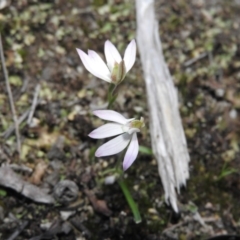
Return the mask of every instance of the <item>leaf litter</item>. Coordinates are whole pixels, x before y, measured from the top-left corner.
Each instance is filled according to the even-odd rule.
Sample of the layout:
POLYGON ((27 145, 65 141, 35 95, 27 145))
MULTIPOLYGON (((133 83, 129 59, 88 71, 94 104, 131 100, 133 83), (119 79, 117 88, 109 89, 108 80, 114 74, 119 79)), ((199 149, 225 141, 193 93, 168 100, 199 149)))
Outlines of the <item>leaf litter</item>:
MULTIPOLYGON (((2 139, 0 139, 0 182, 2 193, 0 197, 0 230, 2 239, 49 239, 58 237, 60 239, 119 239, 123 238, 142 239, 205 239, 211 236, 226 234, 240 234, 239 218, 240 214, 238 207, 240 185, 239 174, 232 169, 239 169, 240 156, 239 151, 239 56, 239 23, 238 12, 240 7, 237 1, 156 1, 156 11, 159 17, 160 32, 164 53, 179 92, 180 108, 183 123, 188 139, 188 144, 191 157, 191 177, 186 189, 180 194, 181 217, 175 215, 164 205, 162 188, 156 169, 155 157, 145 151, 151 147, 147 130, 139 137, 140 145, 145 147, 136 162, 135 166, 127 172, 125 177, 133 187, 131 191, 141 210, 144 220, 139 226, 134 224, 130 210, 117 184, 105 185, 101 184, 110 174, 102 175, 106 170, 115 166, 116 159, 112 157, 95 161, 91 157, 96 141, 88 138, 87 134, 100 124, 92 117, 91 110, 104 107, 106 96, 106 85, 89 75, 82 67, 74 48, 89 49, 102 53, 101 47, 107 38, 121 50, 125 47, 125 43, 132 39, 136 30, 134 10, 134 5, 128 1, 72 1, 66 5, 62 0, 50 3, 20 0, 6 5, 0 12, 0 24, 3 38, 6 61, 18 114, 22 143, 23 158, 20 164, 16 151, 14 131, 10 109, 7 100, 4 83, 0 81, 0 128, 2 139), (70 190, 64 191, 72 201, 59 201, 53 197, 54 187, 64 180, 75 182, 77 192, 74 198, 70 190), (31 127, 27 122, 37 84, 42 85, 34 111, 31 127)), ((126 115, 143 115, 148 123, 145 92, 141 72, 141 67, 137 61, 121 90, 117 103, 117 108, 126 115)))

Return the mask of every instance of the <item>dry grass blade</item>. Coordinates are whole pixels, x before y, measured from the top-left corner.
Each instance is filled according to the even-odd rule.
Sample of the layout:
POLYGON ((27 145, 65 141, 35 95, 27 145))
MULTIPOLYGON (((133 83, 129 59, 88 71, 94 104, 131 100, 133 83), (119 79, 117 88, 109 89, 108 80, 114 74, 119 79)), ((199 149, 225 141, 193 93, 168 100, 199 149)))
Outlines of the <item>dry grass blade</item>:
POLYGON ((38 103, 38 96, 41 88, 40 84, 36 84, 38 85, 36 86, 33 100, 30 111, 27 122, 29 126, 30 125, 31 127, 32 120, 36 107, 38 103))
POLYGON ((15 127, 15 131, 17 140, 17 150, 20 158, 21 154, 21 142, 19 130, 18 119, 15 108, 14 102, 10 85, 8 77, 8 73, 6 68, 4 55, 3 51, 2 40, 1 33, 0 36, 0 54, 2 65, 2 67, 6 84, 7 91, 9 99, 11 109, 13 117, 15 127))

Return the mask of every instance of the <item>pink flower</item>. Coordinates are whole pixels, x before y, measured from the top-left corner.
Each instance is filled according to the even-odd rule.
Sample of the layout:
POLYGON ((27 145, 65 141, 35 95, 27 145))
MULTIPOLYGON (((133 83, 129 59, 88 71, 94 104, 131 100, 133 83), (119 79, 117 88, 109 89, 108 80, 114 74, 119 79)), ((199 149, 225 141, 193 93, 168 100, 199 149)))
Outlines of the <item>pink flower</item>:
POLYGON ((102 119, 111 121, 111 123, 104 124, 90 133, 89 137, 97 139, 101 139, 119 135, 101 146, 97 150, 95 154, 96 157, 100 157, 112 155, 116 154, 124 150, 128 145, 128 148, 124 157, 123 163, 123 167, 124 171, 128 169, 132 164, 135 160, 138 154, 139 148, 137 136, 136 132, 140 132, 141 127, 144 127, 144 122, 142 117, 140 120, 131 119, 127 119, 123 116, 117 112, 112 110, 97 110, 92 113, 102 119))
POLYGON ((118 84, 125 78, 126 74, 132 67, 135 61, 136 57, 136 44, 134 39, 128 45, 125 51, 123 59, 114 45, 108 40, 105 42, 105 46, 104 50, 107 63, 106 65, 99 55, 94 51, 88 49, 88 54, 79 49, 76 49, 81 59, 83 64, 87 70, 95 76, 110 83, 118 84))

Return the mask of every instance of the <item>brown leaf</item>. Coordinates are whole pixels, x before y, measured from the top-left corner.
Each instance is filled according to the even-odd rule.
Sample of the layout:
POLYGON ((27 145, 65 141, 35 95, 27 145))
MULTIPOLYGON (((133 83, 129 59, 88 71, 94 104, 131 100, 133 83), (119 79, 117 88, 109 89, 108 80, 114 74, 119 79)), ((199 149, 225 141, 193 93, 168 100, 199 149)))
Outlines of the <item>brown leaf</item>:
POLYGON ((108 208, 105 200, 98 200, 95 195, 92 191, 86 189, 85 191, 84 191, 87 196, 92 204, 94 209, 95 210, 100 213, 101 213, 106 216, 110 216, 112 213, 112 211, 108 208))
POLYGON ((43 160, 42 160, 38 162, 32 175, 30 179, 30 182, 37 185, 41 183, 41 180, 48 166, 43 160))

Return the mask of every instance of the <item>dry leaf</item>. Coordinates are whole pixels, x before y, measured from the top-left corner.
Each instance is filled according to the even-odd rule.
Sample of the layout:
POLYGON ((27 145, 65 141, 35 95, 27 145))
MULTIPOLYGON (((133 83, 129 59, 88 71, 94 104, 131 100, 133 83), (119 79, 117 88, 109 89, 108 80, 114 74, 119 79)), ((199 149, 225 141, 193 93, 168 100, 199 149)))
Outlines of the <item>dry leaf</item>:
POLYGON ((42 160, 38 162, 32 175, 30 179, 30 183, 31 181, 32 183, 37 185, 41 183, 41 180, 48 166, 43 160, 42 160))
POLYGON ((106 201, 102 200, 98 200, 94 194, 94 193, 89 190, 85 190, 85 193, 89 199, 93 206, 94 210, 95 210, 100 213, 101 213, 106 216, 110 216, 112 213, 112 212, 107 206, 106 201))

